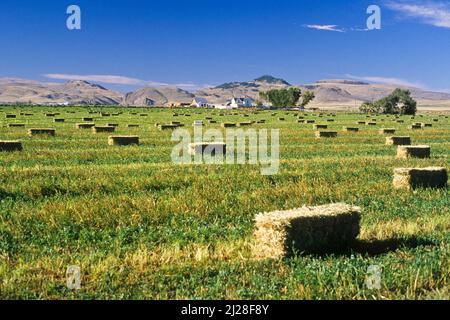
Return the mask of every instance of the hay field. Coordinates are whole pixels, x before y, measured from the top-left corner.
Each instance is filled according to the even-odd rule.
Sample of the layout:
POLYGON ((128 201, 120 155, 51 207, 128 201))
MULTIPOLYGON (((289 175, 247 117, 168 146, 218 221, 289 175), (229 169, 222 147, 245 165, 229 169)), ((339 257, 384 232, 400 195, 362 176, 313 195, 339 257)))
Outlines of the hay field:
POLYGON ((338 138, 316 139, 312 124, 297 123, 296 112, 264 111, 244 117, 249 111, 237 111, 238 115, 219 116, 215 110, 176 110, 178 117, 173 117, 174 109, 85 108, 1 107, 0 112, 0 140, 22 140, 23 152, 0 152, 0 298, 43 299, 371 299, 449 299, 450 241, 450 188, 438 190, 395 190, 392 185, 393 169, 399 167, 450 166, 450 119, 431 113, 417 118, 403 117, 405 123, 398 123, 386 116, 377 116, 377 126, 356 125, 357 120, 372 120, 364 115, 337 113, 334 122, 327 122, 328 115, 304 114, 305 118, 328 124, 328 130, 338 131, 338 138), (281 260, 257 261, 251 255, 255 215, 264 212, 324 204, 342 202, 362 207, 361 231, 358 244, 348 250, 327 255, 310 255, 281 260), (171 130, 159 131, 154 124, 181 120, 190 131, 192 122, 211 117, 219 123, 204 126, 220 129, 221 122, 236 122, 265 119, 267 124, 252 124, 252 128, 280 128, 281 162, 279 175, 262 177, 258 165, 176 165, 171 163, 171 130), (385 135, 379 134, 380 128, 396 128, 398 136, 410 135, 414 144, 431 146, 431 159, 396 159, 396 147, 385 145, 385 135), (139 135, 140 146, 108 146, 108 133, 93 134, 91 130, 75 129, 82 117, 93 117, 96 125, 119 124, 114 135, 139 135), (371 265, 381 265, 383 270, 380 290, 369 290, 365 285, 366 270, 371 265), (66 287, 66 270, 69 265, 80 265, 82 275, 81 290, 73 291, 66 287), (28 128, 56 128, 56 136, 27 136, 28 128), (414 122, 431 122, 434 127, 411 131, 407 128, 414 122), (56 123, 43 112, 60 112, 55 118, 64 118, 65 122, 56 123), (342 126, 359 127, 361 132, 343 132, 342 126), (99 113, 89 114, 88 110, 122 114, 105 117, 99 113), (24 123, 26 127, 6 127, 11 123, 24 123), (127 124, 139 124, 139 128, 128 128, 127 124), (6 118, 5 114, 16 114, 17 118, 6 118))

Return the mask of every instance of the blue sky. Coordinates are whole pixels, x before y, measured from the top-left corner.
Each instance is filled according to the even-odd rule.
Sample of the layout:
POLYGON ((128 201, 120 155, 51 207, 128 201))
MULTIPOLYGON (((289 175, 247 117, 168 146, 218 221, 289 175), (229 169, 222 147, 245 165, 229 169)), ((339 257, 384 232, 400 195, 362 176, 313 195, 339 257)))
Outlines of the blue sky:
POLYGON ((16 77, 46 81, 61 81, 74 78, 83 78, 123 92, 140 86, 162 84, 178 85, 187 89, 233 81, 246 81, 267 73, 296 84, 313 82, 319 79, 348 77, 382 82, 409 83, 429 89, 450 91, 450 1, 394 1, 266 0, 262 1, 246 0, 133 0, 121 1, 91 0, 20 0, 1 0, 0 5, 0 77, 16 77), (382 30, 365 31, 367 18, 366 9, 373 3, 382 8, 382 30), (70 31, 66 27, 66 8, 72 4, 78 5, 82 12, 82 29, 70 31))

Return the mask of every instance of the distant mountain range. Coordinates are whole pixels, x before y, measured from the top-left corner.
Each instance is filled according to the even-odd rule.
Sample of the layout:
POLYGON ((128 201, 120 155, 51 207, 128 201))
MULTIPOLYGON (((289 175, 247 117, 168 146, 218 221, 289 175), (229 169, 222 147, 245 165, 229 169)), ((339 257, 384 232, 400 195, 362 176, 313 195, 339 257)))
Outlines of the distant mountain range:
POLYGON ((409 89, 421 107, 438 108, 450 108, 450 93, 445 93, 428 91, 418 88, 387 84, 371 84, 359 81, 337 79, 333 80, 322 80, 312 84, 298 85, 293 85, 282 79, 266 75, 250 81, 242 82, 232 82, 194 92, 189 92, 179 88, 166 86, 154 88, 144 88, 130 93, 124 94, 107 89, 99 85, 79 80, 62 83, 41 83, 36 81, 13 78, 0 78, 0 104, 29 104, 52 105, 58 104, 75 105, 165 106, 175 103, 189 103, 196 97, 204 98, 211 104, 222 104, 234 97, 248 97, 254 99, 259 98, 259 92, 264 91, 295 86, 305 90, 314 90, 316 97, 310 106, 329 108, 345 108, 352 109, 356 108, 365 101, 372 101, 387 96, 397 87, 409 89))

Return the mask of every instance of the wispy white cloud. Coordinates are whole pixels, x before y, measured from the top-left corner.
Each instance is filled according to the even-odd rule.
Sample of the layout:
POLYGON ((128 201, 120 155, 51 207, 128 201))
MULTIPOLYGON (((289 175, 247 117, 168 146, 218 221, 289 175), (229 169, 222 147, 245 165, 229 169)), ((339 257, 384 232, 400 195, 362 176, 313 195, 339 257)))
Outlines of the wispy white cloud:
POLYGON ((310 29, 312 29, 324 31, 341 32, 341 33, 345 32, 345 30, 340 28, 336 25, 323 25, 313 24, 309 24, 304 26, 310 29))
POLYGON ((361 32, 366 32, 373 31, 367 28, 363 28, 353 27, 349 29, 350 31, 361 32))
POLYGON ((419 82, 412 82, 404 79, 391 77, 368 76, 359 76, 348 74, 344 75, 349 79, 363 81, 373 83, 387 84, 404 86, 405 87, 412 87, 426 89, 425 85, 419 82))
POLYGON ((45 74, 45 78, 60 80, 80 80, 98 83, 102 83, 119 85, 138 86, 150 86, 154 87, 173 86, 192 90, 196 89, 209 87, 211 85, 201 84, 187 83, 171 84, 145 80, 123 76, 111 75, 87 75, 65 74, 45 74))
POLYGON ((390 9, 398 12, 405 17, 410 18, 420 19, 424 23, 432 25, 437 27, 448 28, 450 29, 450 1, 438 1, 434 0, 424 1, 393 1, 389 0, 385 5, 390 9))

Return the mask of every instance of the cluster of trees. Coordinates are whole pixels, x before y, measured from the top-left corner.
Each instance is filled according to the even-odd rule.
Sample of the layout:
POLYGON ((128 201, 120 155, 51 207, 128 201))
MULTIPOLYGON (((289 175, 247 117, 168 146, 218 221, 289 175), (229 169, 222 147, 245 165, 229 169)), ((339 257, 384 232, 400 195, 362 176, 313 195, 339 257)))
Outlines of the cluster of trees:
POLYGON ((311 91, 306 91, 302 94, 301 89, 294 87, 283 89, 276 89, 270 90, 266 92, 260 92, 260 97, 261 99, 271 103, 275 107, 292 107, 299 106, 303 108, 311 102, 315 97, 314 93, 311 91))
POLYGON ((391 114, 411 115, 415 115, 417 110, 417 103, 411 96, 411 92, 408 90, 396 89, 388 96, 377 101, 373 102, 367 102, 362 104, 359 111, 366 113, 391 114))

